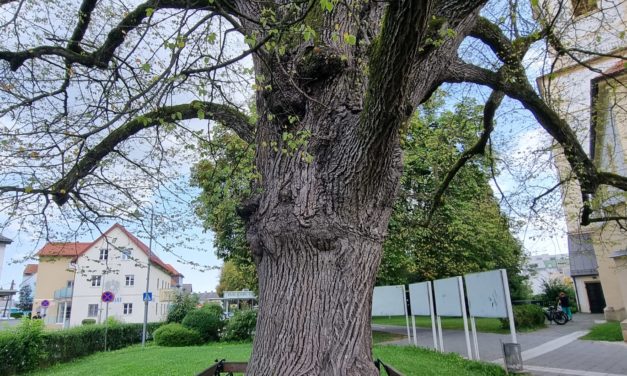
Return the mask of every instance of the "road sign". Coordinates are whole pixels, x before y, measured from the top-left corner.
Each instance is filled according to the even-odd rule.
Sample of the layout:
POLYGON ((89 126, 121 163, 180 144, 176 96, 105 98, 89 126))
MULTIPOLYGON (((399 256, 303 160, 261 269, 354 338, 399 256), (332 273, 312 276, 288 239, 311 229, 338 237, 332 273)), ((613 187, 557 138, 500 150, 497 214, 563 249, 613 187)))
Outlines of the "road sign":
POLYGON ((51 303, 47 300, 43 300, 41 303, 41 306, 44 307, 48 307, 50 304, 51 303))
POLYGON ((143 301, 148 302, 152 301, 152 292, 144 292, 143 295, 143 301))
POLYGON ((107 302, 105 303, 113 302, 115 298, 115 296, 113 292, 109 291, 106 291, 102 293, 101 298, 102 302, 107 302))

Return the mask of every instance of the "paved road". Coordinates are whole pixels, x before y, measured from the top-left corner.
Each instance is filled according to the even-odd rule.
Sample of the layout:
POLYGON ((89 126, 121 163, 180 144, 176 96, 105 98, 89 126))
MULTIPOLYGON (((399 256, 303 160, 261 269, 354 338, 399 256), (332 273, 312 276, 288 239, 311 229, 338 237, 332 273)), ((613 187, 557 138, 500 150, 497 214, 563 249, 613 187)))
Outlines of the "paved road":
MULTIPOLYGON (((551 325, 545 329, 530 333, 518 333, 518 341, 521 345, 525 369, 538 376, 574 375, 579 376, 604 376, 627 375, 627 343, 616 343, 578 340, 577 338, 583 335, 594 325, 594 320, 602 320, 602 315, 577 314, 572 321, 563 326, 551 325)), ((485 333, 478 333, 479 355, 482 360, 502 363, 502 357, 501 342, 511 342, 511 335, 485 333)), ((446 330, 443 333, 444 351, 449 352, 455 352, 468 357, 464 331, 446 330)), ((422 347, 433 348, 431 329, 417 328, 417 344, 422 347)), ((396 333, 406 334, 406 328, 377 325, 372 325, 374 330, 388 331, 396 333)), ((407 345, 409 341, 406 339, 392 342, 399 345, 407 345)))

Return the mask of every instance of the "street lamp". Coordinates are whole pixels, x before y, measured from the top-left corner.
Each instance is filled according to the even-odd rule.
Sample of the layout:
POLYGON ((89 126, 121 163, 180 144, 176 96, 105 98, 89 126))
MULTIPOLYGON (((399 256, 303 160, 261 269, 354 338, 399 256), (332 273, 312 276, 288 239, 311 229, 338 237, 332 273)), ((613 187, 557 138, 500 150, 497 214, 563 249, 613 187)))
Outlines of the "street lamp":
POLYGON ((142 347, 146 346, 145 345, 147 330, 148 308, 149 303, 148 299, 150 275, 151 266, 152 248, 153 231, 154 211, 154 207, 151 202, 151 217, 149 239, 149 244, 148 263, 147 270, 146 287, 144 297, 144 314, 142 334, 142 347))

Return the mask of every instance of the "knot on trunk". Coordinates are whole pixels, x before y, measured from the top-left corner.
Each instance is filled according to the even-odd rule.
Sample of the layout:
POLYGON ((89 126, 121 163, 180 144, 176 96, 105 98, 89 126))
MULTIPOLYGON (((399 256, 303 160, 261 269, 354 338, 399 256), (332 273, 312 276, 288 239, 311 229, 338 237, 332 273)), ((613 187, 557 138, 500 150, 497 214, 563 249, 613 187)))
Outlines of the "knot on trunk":
POLYGON ((298 61, 296 69, 301 82, 305 84, 310 84, 317 81, 321 81, 332 77, 342 72, 346 66, 346 62, 342 59, 340 54, 327 47, 322 46, 313 46, 306 49, 298 61))

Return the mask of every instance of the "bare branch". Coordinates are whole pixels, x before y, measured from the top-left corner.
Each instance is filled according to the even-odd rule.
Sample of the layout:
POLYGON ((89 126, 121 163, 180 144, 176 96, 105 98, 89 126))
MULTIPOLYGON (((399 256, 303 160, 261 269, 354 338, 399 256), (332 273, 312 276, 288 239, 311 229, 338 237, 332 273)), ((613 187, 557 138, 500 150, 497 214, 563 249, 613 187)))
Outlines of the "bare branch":
POLYGON ((90 174, 108 154, 114 151, 115 147, 144 129, 179 120, 186 120, 201 117, 206 117, 222 123, 236 132, 244 141, 251 143, 254 138, 252 130, 247 117, 235 109, 226 105, 195 101, 191 103, 162 108, 142 116, 137 117, 116 129, 108 135, 94 147, 88 151, 66 175, 54 184, 50 190, 53 194, 53 200, 59 205, 66 203, 69 197, 69 193, 73 192, 80 179, 84 178, 90 174), (204 112, 204 116, 199 116, 200 112, 204 112))

